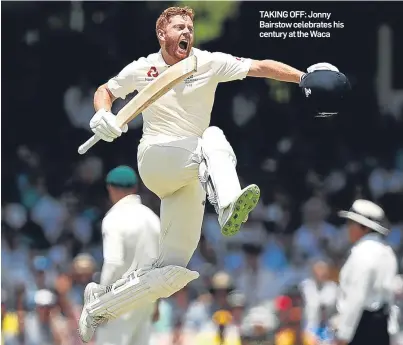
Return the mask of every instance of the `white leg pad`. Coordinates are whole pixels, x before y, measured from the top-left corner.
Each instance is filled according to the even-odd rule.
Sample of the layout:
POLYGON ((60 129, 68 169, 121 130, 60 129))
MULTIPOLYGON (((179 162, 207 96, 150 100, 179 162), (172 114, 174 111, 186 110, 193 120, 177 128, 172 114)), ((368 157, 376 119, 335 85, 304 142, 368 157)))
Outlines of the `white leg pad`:
POLYGON ((160 268, 154 268, 138 277, 135 273, 129 275, 126 279, 121 279, 114 284, 112 290, 100 296, 87 306, 87 311, 92 317, 105 316, 109 319, 116 318, 145 304, 153 303, 160 298, 167 298, 184 287, 191 281, 199 277, 198 273, 179 266, 167 266, 160 268))
POLYGON ((241 188, 236 170, 236 166, 237 162, 235 154, 231 146, 227 140, 222 130, 217 127, 209 127, 204 132, 202 136, 202 151, 204 159, 205 159, 209 175, 214 189, 217 203, 220 209, 229 206, 240 193, 241 192, 241 188))

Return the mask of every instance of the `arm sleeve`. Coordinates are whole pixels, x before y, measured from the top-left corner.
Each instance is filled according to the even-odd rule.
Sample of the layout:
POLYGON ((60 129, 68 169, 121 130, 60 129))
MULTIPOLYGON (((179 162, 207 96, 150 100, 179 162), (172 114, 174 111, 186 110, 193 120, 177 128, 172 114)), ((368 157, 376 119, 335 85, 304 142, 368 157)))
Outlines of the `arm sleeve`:
POLYGON ((243 58, 236 57, 225 53, 216 52, 212 53, 213 63, 213 69, 216 76, 219 82, 225 82, 244 79, 247 75, 249 71, 252 61, 251 59, 243 58))
POLYGON ((140 67, 138 62, 135 61, 125 67, 118 75, 110 79, 107 84, 108 88, 115 97, 125 99, 127 95, 135 91, 137 87, 137 82, 136 84, 137 76, 140 67))
POLYGON ((345 302, 344 300, 345 309, 341 311, 340 316, 337 333, 337 337, 342 340, 349 342, 353 339, 355 333, 365 307, 365 300, 368 293, 368 289, 372 280, 372 269, 369 263, 370 262, 369 257, 356 255, 351 257, 352 263, 351 261, 352 270, 348 273, 350 274, 348 283, 341 287, 344 295, 345 295, 345 302))
POLYGON ((103 246, 103 251, 104 261, 101 274, 101 285, 108 285, 114 282, 118 279, 121 278, 118 274, 120 268, 124 263, 124 251, 123 238, 118 228, 113 226, 113 222, 109 219, 104 219, 102 224, 103 246))

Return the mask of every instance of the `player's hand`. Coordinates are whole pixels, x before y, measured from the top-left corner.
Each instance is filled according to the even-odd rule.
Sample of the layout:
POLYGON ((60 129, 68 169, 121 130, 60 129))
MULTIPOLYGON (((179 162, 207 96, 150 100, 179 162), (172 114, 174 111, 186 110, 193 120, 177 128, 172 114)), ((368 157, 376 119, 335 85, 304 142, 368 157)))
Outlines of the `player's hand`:
POLYGON ((308 76, 308 74, 312 73, 316 71, 328 71, 339 72, 339 69, 335 66, 329 63, 321 62, 323 63, 317 63, 312 65, 307 68, 307 73, 303 74, 301 77, 300 82, 300 86, 302 81, 302 80, 308 76))
POLYGON ((332 71, 339 72, 339 69, 335 66, 329 63, 317 63, 307 68, 307 72, 310 73, 320 70, 328 70, 332 71))
POLYGON ((119 137, 128 130, 128 126, 124 124, 123 128, 119 128, 119 127, 116 123, 116 116, 110 112, 109 112, 104 109, 101 109, 95 113, 90 122, 90 127, 94 134, 103 140, 108 142, 112 142, 114 140, 119 137))

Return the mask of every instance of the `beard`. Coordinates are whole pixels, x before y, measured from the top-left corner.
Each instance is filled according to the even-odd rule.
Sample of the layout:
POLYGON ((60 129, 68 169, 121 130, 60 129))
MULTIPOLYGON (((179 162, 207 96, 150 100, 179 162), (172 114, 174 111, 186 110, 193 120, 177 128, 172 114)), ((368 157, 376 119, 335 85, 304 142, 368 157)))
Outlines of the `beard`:
POLYGON ((179 61, 184 59, 189 56, 191 48, 192 48, 193 42, 189 42, 187 48, 185 49, 181 49, 183 48, 179 47, 179 43, 180 39, 174 38, 176 39, 170 38, 166 40, 165 47, 166 52, 172 57, 173 57, 179 61))

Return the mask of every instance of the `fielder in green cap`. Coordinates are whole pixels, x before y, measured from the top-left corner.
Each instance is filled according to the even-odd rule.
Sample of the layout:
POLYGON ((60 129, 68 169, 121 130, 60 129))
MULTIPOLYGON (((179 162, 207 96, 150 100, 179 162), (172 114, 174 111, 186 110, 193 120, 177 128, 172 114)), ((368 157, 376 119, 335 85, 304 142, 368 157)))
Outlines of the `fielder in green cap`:
POLYGON ((114 204, 123 198, 127 196, 132 194, 136 194, 138 189, 138 178, 136 173, 131 167, 122 165, 115 168, 110 171, 107 175, 106 180, 107 188, 111 202, 114 204))
MULTIPOLYGON (((110 289, 106 287, 117 286, 126 280, 122 278, 135 271, 152 266, 159 255, 160 226, 160 219, 153 211, 141 202, 141 198, 137 193, 140 180, 134 170, 128 166, 118 166, 110 171, 107 175, 105 181, 112 205, 103 218, 101 227, 102 235, 102 250, 103 260, 99 284, 92 282, 87 285, 84 296, 86 303, 95 294, 101 298, 110 289)), ((123 317, 119 317, 106 323, 98 330, 96 342, 99 345, 118 345, 131 344, 148 344, 152 333, 152 320, 158 316, 158 302, 147 303, 141 310, 141 314, 137 311, 128 311, 123 317)), ((84 341, 93 335, 91 317, 84 308, 80 317, 80 325, 86 331, 84 341)))

